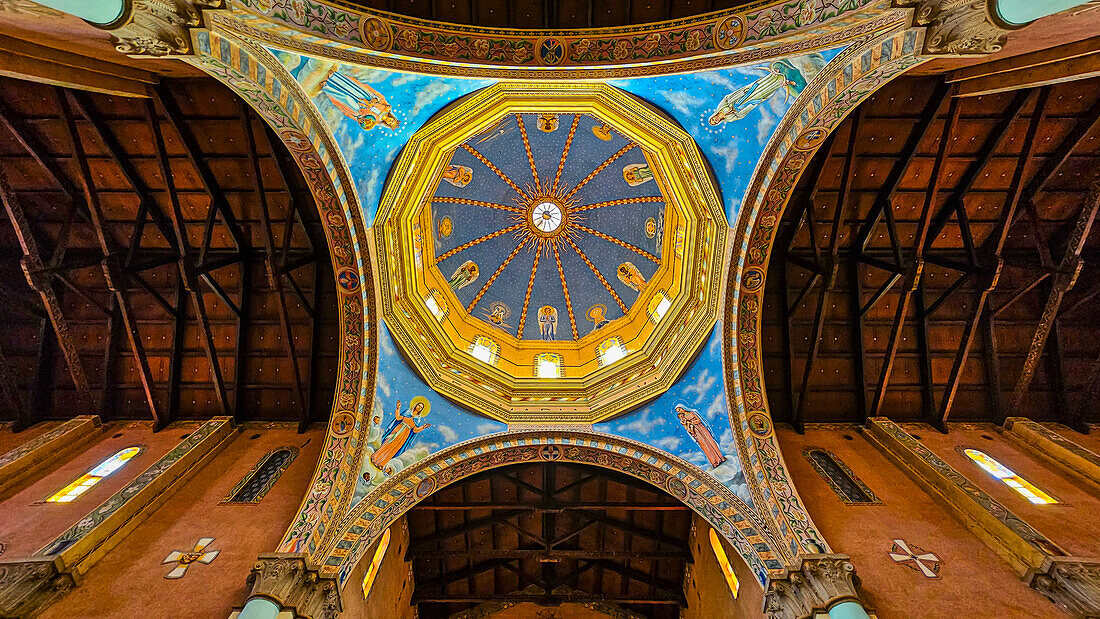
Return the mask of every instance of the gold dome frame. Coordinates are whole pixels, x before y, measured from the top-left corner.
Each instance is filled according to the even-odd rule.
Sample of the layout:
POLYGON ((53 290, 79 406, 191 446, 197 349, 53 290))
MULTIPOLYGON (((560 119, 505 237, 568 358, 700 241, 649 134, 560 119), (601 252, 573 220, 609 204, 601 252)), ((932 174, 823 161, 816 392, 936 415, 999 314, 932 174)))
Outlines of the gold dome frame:
POLYGON ((507 423, 592 423, 610 418, 662 394, 683 371, 717 321, 721 281, 719 276, 728 227, 711 172, 691 137, 672 121, 628 93, 603 84, 501 83, 473 93, 444 109, 413 135, 395 164, 384 189, 374 231, 383 315, 396 341, 417 371, 436 391, 472 409, 507 423), (642 148, 666 199, 666 234, 661 265, 625 317, 580 339, 549 342, 519 340, 464 312, 438 308, 461 306, 432 262, 435 255, 432 245, 430 210, 427 205, 455 148, 506 115, 521 113, 588 114, 605 121, 642 148), (535 356, 545 351, 562 355, 562 376, 550 379, 535 377, 535 356), (600 368, 595 346, 615 336, 631 352, 616 362, 600 368), (488 337, 499 346, 496 365, 483 362, 467 351, 477 336, 488 337), (658 292, 668 293, 671 304, 662 318, 655 322, 648 317, 648 304, 658 292), (434 297, 438 309, 430 309, 424 299, 434 297))

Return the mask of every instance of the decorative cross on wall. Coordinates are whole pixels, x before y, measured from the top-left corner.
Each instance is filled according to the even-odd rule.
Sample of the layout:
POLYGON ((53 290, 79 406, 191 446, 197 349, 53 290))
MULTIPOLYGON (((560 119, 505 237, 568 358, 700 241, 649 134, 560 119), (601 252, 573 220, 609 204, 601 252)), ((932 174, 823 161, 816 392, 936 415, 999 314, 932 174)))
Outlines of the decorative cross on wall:
POLYGON ((942 562, 934 553, 928 552, 914 544, 907 544, 903 539, 894 539, 889 555, 893 560, 921 573, 928 578, 938 578, 938 573, 942 562))
POLYGON ((192 551, 172 551, 161 564, 176 563, 178 565, 165 575, 165 579, 178 579, 183 577, 186 573, 189 565, 195 562, 206 564, 211 563, 219 554, 220 550, 207 552, 203 552, 214 540, 214 538, 201 538, 195 545, 192 551))

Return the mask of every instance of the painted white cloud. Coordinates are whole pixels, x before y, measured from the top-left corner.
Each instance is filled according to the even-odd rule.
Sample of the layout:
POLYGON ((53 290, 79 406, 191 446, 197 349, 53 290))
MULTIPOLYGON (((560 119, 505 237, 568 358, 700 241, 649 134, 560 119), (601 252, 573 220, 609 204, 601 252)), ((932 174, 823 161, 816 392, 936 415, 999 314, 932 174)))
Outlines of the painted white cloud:
POLYGON ((445 441, 449 443, 453 443, 457 441, 458 437, 458 433, 453 429, 449 426, 445 425, 436 425, 436 427, 443 437, 445 441))
POLYGON ((714 420, 726 414, 727 410, 725 402, 725 395, 722 393, 718 393, 713 399, 709 407, 705 410, 705 414, 709 420, 714 420))
POLYGON ((654 446, 671 453, 675 453, 679 448, 682 442, 681 438, 673 436, 666 436, 652 442, 653 446, 654 446))
POLYGON ((724 146, 712 146, 710 150, 717 162, 721 162, 723 168, 726 174, 732 174, 738 161, 739 151, 736 141, 732 137, 730 142, 724 146))
POLYGON ((479 435, 484 435, 493 433, 501 431, 500 424, 492 422, 486 422, 479 424, 476 428, 476 430, 479 435))
POLYGON ((706 395, 717 381, 717 377, 712 376, 709 369, 704 369, 696 379, 694 383, 687 385, 682 392, 682 396, 686 399, 692 394, 696 394, 692 405, 697 405, 701 403, 706 395))
POLYGON ((671 107, 685 116, 689 116, 693 115, 694 111, 704 104, 707 100, 691 95, 689 92, 680 90, 675 91, 663 90, 656 93, 665 97, 671 107))

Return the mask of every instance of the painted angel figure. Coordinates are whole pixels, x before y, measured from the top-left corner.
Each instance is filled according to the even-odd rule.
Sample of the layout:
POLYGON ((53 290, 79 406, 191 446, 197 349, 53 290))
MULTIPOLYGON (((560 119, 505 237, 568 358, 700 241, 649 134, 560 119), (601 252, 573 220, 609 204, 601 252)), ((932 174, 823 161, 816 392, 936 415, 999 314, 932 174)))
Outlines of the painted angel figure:
POLYGON ((397 402, 394 419, 387 428, 384 434, 379 447, 370 457, 371 463, 382 472, 389 461, 405 452, 412 444, 414 435, 431 427, 430 423, 420 423, 430 410, 430 402, 422 396, 416 396, 410 401, 411 407, 407 410, 401 411, 401 401, 397 402))
POLYGON ((538 312, 538 320, 540 335, 543 340, 549 341, 555 338, 558 315, 556 308, 549 306, 542 306, 538 312))
POLYGON ((727 460, 721 450, 705 420, 695 411, 678 404, 676 408, 678 418, 680 422, 703 452, 712 468, 715 468, 727 460))
POLYGON ((746 117, 751 111, 781 90, 784 92, 784 101, 801 92, 824 63, 824 59, 818 54, 812 54, 796 59, 785 59, 773 62, 765 70, 765 75, 724 97, 709 120, 711 126, 726 122, 736 121, 746 117))
POLYGON ((380 124, 390 129, 397 129, 400 122, 393 114, 390 106, 385 97, 368 85, 337 71, 334 66, 322 84, 321 90, 339 110, 365 130, 369 130, 380 124))

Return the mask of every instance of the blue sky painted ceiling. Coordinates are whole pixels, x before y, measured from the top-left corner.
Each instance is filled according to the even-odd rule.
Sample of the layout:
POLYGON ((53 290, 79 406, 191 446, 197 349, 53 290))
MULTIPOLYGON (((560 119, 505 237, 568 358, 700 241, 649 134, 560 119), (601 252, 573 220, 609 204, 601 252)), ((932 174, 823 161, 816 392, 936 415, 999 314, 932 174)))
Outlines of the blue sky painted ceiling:
POLYGON ((643 150, 603 122, 587 114, 511 114, 457 148, 431 203, 437 265, 462 303, 475 316, 522 339, 575 339, 624 314, 659 267, 664 227, 664 198, 643 150), (557 313, 569 307, 573 316, 557 313))

